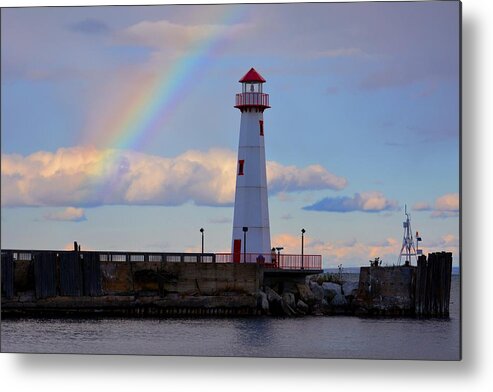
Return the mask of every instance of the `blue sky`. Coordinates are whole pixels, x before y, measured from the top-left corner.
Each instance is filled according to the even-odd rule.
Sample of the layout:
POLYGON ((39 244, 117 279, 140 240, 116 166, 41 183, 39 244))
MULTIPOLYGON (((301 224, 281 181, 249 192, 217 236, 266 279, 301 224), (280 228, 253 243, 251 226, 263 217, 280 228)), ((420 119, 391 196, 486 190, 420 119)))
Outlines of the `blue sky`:
POLYGON ((267 81, 264 90, 270 94, 271 109, 265 112, 265 136, 270 195, 269 200, 272 244, 298 254, 301 228, 307 229, 306 253, 322 254, 325 267, 366 265, 369 258, 379 256, 389 264, 396 262, 401 242, 404 204, 411 211, 413 228, 420 231, 425 251, 449 250, 458 255, 459 227, 459 6, 458 2, 250 5, 97 7, 2 9, 2 144, 2 248, 63 248, 76 239, 86 249, 192 251, 200 250, 200 227, 206 228, 206 251, 228 251, 231 238, 235 165, 240 113, 234 106, 234 94, 240 91, 239 78, 253 65, 267 81), (134 139, 124 138, 121 120, 141 102, 146 103, 135 114, 134 139), (160 100, 156 86, 170 93, 160 100), (156 109, 144 116, 150 104, 156 109))

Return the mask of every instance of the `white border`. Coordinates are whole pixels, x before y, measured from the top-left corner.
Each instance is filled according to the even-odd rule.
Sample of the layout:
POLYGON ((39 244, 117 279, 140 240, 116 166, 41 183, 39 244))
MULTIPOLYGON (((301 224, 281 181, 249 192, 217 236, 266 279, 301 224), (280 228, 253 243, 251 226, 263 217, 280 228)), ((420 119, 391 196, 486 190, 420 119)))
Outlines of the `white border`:
MULTIPOLYGON (((451 391, 486 391, 493 385, 492 368, 493 338, 491 281, 493 276, 489 236, 491 232, 493 194, 492 175, 492 103, 493 43, 492 2, 487 0, 463 0, 463 207, 463 362, 423 362, 401 361, 276 359, 154 357, 59 355, 24 355, 0 354, 0 385, 2 390, 19 392, 36 390, 81 391, 149 391, 153 390, 180 391, 184 390, 207 391, 291 391, 358 390, 367 392, 387 390, 404 391, 428 390, 451 391)), ((198 3, 212 3, 205 1, 111 1, 69 0, 49 1, 0 0, 0 6, 41 5, 60 5, 198 3)), ((217 0, 213 3, 229 2, 217 0)))

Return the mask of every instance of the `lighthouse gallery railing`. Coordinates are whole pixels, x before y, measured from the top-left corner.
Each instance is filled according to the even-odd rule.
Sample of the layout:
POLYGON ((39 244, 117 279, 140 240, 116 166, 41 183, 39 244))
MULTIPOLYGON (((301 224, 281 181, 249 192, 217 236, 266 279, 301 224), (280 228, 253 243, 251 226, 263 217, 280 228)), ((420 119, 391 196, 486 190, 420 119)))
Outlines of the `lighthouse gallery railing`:
POLYGON ((269 107, 269 95, 264 93, 251 92, 249 93, 240 93, 236 94, 236 107, 241 106, 264 106, 269 107))

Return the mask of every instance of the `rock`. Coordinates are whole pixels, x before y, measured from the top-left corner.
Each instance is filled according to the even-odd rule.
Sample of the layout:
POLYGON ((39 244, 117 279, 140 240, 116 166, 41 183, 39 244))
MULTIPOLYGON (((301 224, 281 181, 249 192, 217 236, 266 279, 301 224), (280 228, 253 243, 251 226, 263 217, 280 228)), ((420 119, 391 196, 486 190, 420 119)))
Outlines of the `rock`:
POLYGON ((265 286, 265 294, 267 295, 267 299, 269 302, 270 303, 280 303, 282 299, 280 295, 275 292, 274 290, 267 286, 265 286))
POLYGON ((305 314, 307 314, 309 311, 309 306, 304 302, 300 299, 297 303, 296 306, 297 310, 302 313, 305 314))
POLYGON ((295 311, 296 304, 294 294, 293 294, 289 292, 284 292, 282 296, 281 306, 284 312, 287 316, 293 316, 297 314, 296 309, 295 311))
POLYGON ((321 303, 316 303, 312 308, 311 315, 316 316, 323 316, 324 314, 322 310, 322 306, 321 303))
POLYGON ((333 306, 345 306, 347 305, 347 301, 344 295, 340 294, 338 294, 332 299, 331 304, 333 306))
POLYGON ((281 307, 283 311, 284 315, 289 316, 295 316, 297 313, 294 309, 283 300, 281 302, 281 307))
POLYGON ((324 315, 329 314, 330 314, 331 308, 328 301, 325 299, 323 299, 321 303, 321 310, 324 315))
POLYGON ((347 282, 342 285, 342 291, 344 295, 348 296, 350 295, 355 296, 358 289, 359 283, 357 282, 347 282))
POLYGON ((284 292, 282 296, 282 301, 288 305, 292 308, 293 308, 296 306, 295 295, 289 292, 284 292))
POLYGON ((316 301, 319 302, 323 300, 324 298, 324 291, 322 287, 316 283, 315 284, 311 284, 310 287, 316 301))
POLYGON ((308 304, 310 304, 314 303, 315 299, 313 292, 310 289, 306 284, 298 284, 297 286, 299 294, 300 297, 302 301, 308 304))
POLYGON ((265 314, 269 312, 269 302, 266 293, 265 293, 262 291, 260 289, 257 295, 257 308, 261 310, 265 314))
POLYGON ((269 310, 271 314, 276 315, 282 315, 286 313, 284 307, 285 309, 285 305, 283 308, 283 302, 281 296, 269 287, 265 285, 265 291, 269 305, 269 310))
POLYGON ((330 303, 335 296, 339 294, 333 289, 324 289, 324 299, 325 299, 330 303))
POLYGON ((321 284, 324 291, 326 298, 329 291, 330 290, 336 294, 342 294, 341 287, 339 284, 331 282, 325 282, 321 284))

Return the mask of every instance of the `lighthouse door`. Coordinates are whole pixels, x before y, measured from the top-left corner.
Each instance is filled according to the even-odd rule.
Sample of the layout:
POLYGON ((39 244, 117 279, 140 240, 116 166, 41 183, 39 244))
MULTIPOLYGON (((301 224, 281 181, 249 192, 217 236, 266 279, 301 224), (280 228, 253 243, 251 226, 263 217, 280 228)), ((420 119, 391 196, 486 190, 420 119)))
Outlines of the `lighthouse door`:
POLYGON ((233 262, 236 263, 240 263, 241 257, 241 239, 236 239, 234 240, 233 249, 233 262))

